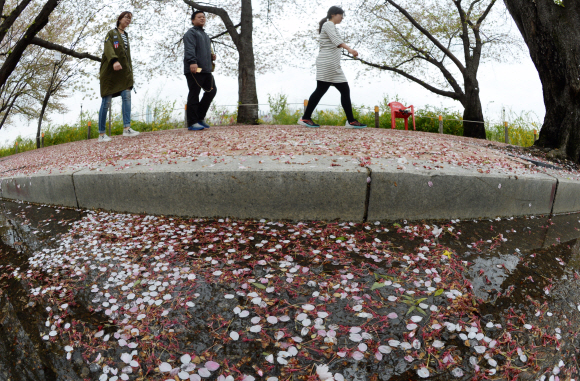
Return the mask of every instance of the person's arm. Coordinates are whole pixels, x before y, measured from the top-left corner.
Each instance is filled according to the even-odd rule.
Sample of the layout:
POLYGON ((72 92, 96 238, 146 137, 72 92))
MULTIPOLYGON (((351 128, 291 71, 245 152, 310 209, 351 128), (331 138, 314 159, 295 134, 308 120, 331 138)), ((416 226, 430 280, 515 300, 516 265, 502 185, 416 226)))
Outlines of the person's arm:
POLYGON ((192 73, 196 73, 198 67, 197 62, 196 51, 197 40, 196 36, 194 32, 188 31, 184 36, 184 48, 185 60, 190 66, 190 70, 192 73))
POLYGON ((344 49, 353 56, 356 57, 358 56, 358 52, 355 50, 350 48, 346 43, 343 43, 338 46, 339 47, 344 49))
POLYGON ((118 57, 115 51, 113 43, 111 34, 109 33, 108 32, 104 45, 104 54, 107 60, 113 63, 113 68, 115 71, 122 70, 122 66, 121 65, 118 61, 118 57))

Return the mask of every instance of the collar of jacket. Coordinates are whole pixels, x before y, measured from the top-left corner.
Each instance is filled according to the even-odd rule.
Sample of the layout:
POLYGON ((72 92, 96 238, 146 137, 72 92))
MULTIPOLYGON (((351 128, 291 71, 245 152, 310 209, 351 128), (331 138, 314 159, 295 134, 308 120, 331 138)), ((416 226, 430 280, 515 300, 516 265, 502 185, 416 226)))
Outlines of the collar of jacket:
POLYGON ((203 27, 195 26, 192 27, 197 30, 205 31, 203 27))
POLYGON ((121 36, 124 32, 124 34, 126 34, 128 38, 128 32, 125 31, 122 33, 118 28, 113 29, 116 30, 121 36))

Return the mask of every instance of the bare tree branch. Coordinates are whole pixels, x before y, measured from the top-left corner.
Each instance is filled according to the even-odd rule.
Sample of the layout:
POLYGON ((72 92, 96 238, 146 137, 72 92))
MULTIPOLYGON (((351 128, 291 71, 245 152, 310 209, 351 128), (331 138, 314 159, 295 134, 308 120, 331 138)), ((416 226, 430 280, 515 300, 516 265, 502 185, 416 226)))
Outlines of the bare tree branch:
MULTIPOLYGON (((229 33, 229 31, 225 31, 221 33, 214 36, 210 37, 210 40, 216 39, 220 37, 229 33)), ((239 23, 234 26, 236 28, 237 28, 241 26, 241 23, 239 23)))
POLYGON ((497 0, 492 0, 484 12, 477 21, 477 23, 476 24, 478 29, 482 22, 483 22, 490 12, 496 1, 497 0))
POLYGON ((240 42, 240 35, 237 31, 235 26, 232 21, 228 13, 225 9, 211 6, 203 5, 191 0, 183 0, 185 3, 194 8, 206 12, 214 14, 220 17, 232 39, 237 46, 240 42))
POLYGON ((345 54, 347 56, 366 65, 377 68, 383 70, 391 71, 404 77, 422 86, 428 90, 436 94, 447 97, 460 101, 461 95, 455 92, 447 91, 439 89, 404 71, 395 67, 384 65, 377 64, 358 58, 345 54))
POLYGON ((46 26, 50 15, 58 5, 60 0, 48 0, 39 13, 32 24, 28 28, 27 32, 16 44, 12 50, 11 54, 7 57, 0 69, 0 87, 3 86, 18 64, 24 52, 29 45, 31 40, 46 26))
POLYGON ((76 58, 83 59, 87 58, 97 62, 101 62, 100 58, 90 54, 91 53, 80 53, 73 50, 60 45, 49 42, 37 37, 35 37, 31 40, 31 44, 39 46, 44 48, 50 50, 58 51, 62 53, 76 58))
POLYGON ((445 54, 452 60, 462 73, 466 70, 464 66, 459 59, 428 31, 417 22, 405 9, 400 6, 393 0, 384 0, 390 4, 394 7, 402 14, 423 34, 430 40, 445 54))

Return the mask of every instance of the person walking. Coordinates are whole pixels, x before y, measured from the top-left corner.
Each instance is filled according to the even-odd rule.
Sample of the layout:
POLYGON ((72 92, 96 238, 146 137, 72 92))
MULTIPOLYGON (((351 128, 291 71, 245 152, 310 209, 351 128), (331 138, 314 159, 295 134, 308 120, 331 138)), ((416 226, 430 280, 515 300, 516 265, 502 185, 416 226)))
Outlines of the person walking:
POLYGON ((132 20, 132 12, 122 12, 118 18, 115 29, 110 30, 106 35, 100 70, 100 89, 102 100, 99 116, 98 126, 99 132, 98 142, 106 142, 111 141, 110 137, 106 135, 106 125, 107 113, 113 97, 122 96, 122 115, 124 127, 123 136, 136 137, 139 133, 131 128, 131 93, 134 83, 130 51, 129 37, 125 30, 130 24, 132 20))
POLYGON ((346 128, 356 128, 354 129, 366 128, 366 125, 360 123, 353 117, 352 105, 350 97, 350 89, 346 78, 341 68, 340 62, 342 53, 342 49, 346 49, 353 57, 358 57, 358 52, 346 45, 336 30, 336 25, 342 22, 344 16, 344 12, 342 8, 333 5, 328 11, 326 17, 319 22, 319 43, 320 47, 319 54, 316 61, 317 75, 316 74, 317 87, 310 97, 304 115, 298 120, 298 124, 307 127, 316 128, 320 126, 311 119, 314 110, 324 95, 332 85, 341 93, 341 103, 347 117, 346 128))
POLYGON ((211 128, 205 121, 206 114, 217 92, 214 78, 212 74, 213 68, 212 62, 217 58, 212 52, 209 36, 205 33, 204 28, 206 21, 205 13, 201 11, 197 11, 192 14, 192 21, 193 27, 186 32, 183 39, 184 43, 184 72, 187 81, 189 92, 187 100, 187 120, 188 130, 193 131, 198 131, 211 128), (202 89, 204 93, 200 102, 199 95, 202 89))

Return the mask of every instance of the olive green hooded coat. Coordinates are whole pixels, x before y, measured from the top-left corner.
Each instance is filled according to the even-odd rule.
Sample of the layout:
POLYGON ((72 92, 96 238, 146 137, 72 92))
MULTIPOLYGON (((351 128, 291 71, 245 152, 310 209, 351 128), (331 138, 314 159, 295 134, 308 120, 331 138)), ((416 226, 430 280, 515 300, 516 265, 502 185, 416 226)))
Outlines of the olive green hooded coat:
POLYGON ((104 44, 104 50, 101 63, 100 72, 100 83, 101 97, 118 94, 122 91, 132 88, 134 84, 129 41, 126 49, 120 32, 116 28, 107 33, 104 44), (117 61, 121 64, 123 70, 114 71, 113 64, 117 61))

